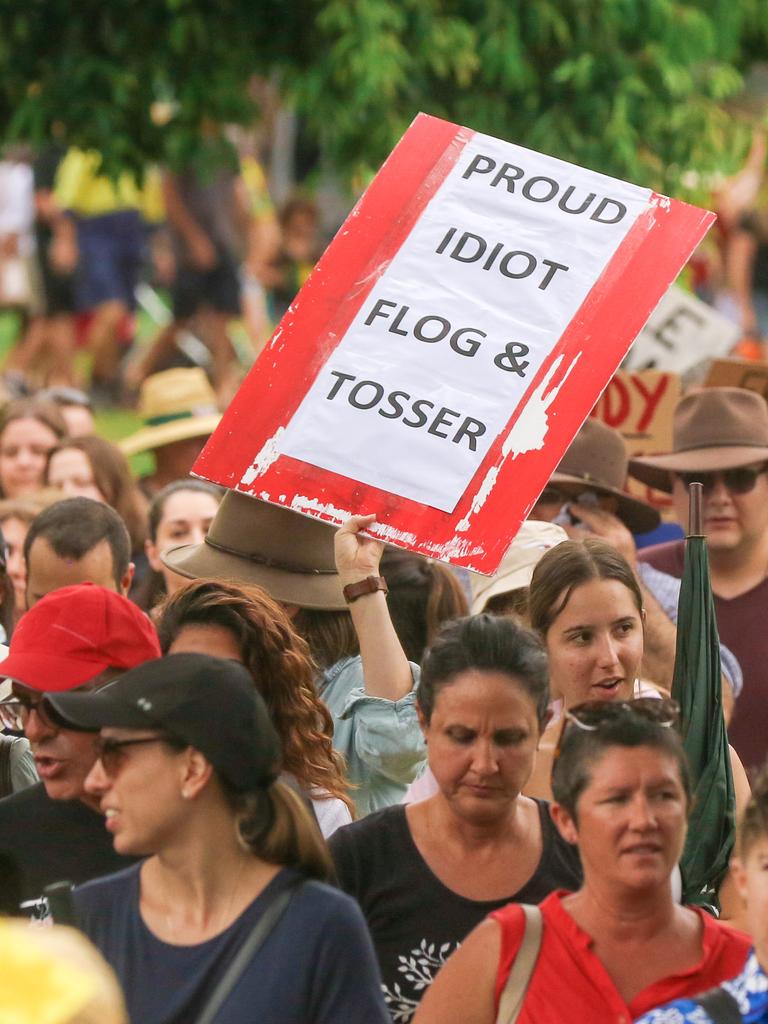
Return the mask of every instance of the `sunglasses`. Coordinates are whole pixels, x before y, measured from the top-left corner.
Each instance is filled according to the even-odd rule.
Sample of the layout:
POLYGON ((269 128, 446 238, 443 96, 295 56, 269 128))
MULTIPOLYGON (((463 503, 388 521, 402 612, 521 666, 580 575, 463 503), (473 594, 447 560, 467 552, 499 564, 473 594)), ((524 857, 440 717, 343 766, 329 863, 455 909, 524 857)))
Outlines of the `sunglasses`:
POLYGON ((585 488, 585 490, 577 493, 573 492, 567 493, 554 486, 546 486, 540 496, 537 503, 557 504, 561 506, 570 502, 599 507, 600 495, 592 489, 585 488))
POLYGON ((96 754, 105 774, 110 780, 114 779, 123 766, 127 758, 126 748, 153 743, 168 743, 172 742, 168 736, 160 735, 148 737, 122 740, 101 737, 97 738, 95 745, 96 754))
POLYGON ((765 464, 759 467, 741 467, 711 472, 676 472, 676 476, 686 487, 695 482, 701 483, 705 494, 712 492, 716 485, 718 479, 722 479, 724 485, 729 492, 736 495, 745 495, 753 490, 759 476, 766 472, 768 465, 765 464))
POLYGON ((671 699, 659 699, 650 697, 626 701, 590 701, 579 704, 564 711, 562 724, 554 755, 555 760, 559 757, 566 734, 571 726, 587 732, 598 732, 603 728, 627 718, 635 717, 648 721, 665 728, 678 728, 680 718, 680 708, 678 703, 671 699))

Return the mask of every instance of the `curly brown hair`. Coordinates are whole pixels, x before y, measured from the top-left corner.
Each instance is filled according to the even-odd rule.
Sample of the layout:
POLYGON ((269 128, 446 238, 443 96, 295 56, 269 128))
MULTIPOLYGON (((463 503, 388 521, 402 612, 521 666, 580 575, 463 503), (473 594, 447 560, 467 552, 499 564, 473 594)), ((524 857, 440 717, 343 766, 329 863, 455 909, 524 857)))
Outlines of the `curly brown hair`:
POLYGON ((311 791, 322 790, 343 801, 354 815, 353 804, 349 797, 343 757, 332 746, 333 722, 328 710, 316 692, 314 681, 316 672, 306 642, 298 636, 284 610, 260 587, 216 580, 203 579, 190 582, 165 600, 158 608, 156 624, 162 650, 166 653, 183 628, 191 624, 222 627, 230 632, 238 643, 242 661, 267 705, 283 746, 283 766, 302 786, 311 791))

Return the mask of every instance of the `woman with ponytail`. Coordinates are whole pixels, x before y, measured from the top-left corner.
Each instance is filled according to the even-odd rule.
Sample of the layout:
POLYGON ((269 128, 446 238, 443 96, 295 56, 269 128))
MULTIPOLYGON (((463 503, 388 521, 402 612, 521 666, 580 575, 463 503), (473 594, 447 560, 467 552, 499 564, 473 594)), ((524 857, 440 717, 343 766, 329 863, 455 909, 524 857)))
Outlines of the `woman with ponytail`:
POLYGON ((187 652, 148 662, 95 693, 50 694, 46 710, 69 728, 101 732, 96 742, 97 759, 85 786, 99 800, 117 852, 147 858, 119 873, 99 879, 76 890, 75 901, 81 927, 113 967, 124 990, 133 1024, 210 1021, 216 1024, 277 1024, 288 1021, 321 1024, 350 1020, 386 1024, 388 1017, 379 992, 379 977, 363 918, 352 900, 326 885, 331 866, 323 839, 301 797, 277 778, 281 767, 280 741, 249 671, 235 661, 187 652))

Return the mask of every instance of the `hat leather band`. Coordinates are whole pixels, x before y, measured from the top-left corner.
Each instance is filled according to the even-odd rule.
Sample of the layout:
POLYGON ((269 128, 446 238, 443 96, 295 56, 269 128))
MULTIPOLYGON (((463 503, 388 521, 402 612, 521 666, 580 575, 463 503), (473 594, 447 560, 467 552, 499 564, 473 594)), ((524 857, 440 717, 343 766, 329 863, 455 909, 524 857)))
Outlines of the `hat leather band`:
POLYGON ((703 443, 699 440, 693 444, 684 446, 676 446, 673 450, 673 454, 678 454, 697 451, 705 451, 710 449, 725 448, 748 448, 763 449, 768 448, 768 439, 762 442, 729 439, 724 441, 710 442, 703 443))
POLYGON ((215 413, 215 408, 211 406, 204 409, 194 411, 190 410, 150 417, 144 421, 146 426, 150 427, 154 427, 181 420, 190 419, 202 415, 211 414, 215 413))
POLYGON ((212 540, 208 535, 203 543, 219 551, 238 557, 268 568, 272 568, 295 574, 314 575, 337 575, 337 569, 326 569, 310 568, 268 558, 257 553, 248 553, 227 546, 212 540))

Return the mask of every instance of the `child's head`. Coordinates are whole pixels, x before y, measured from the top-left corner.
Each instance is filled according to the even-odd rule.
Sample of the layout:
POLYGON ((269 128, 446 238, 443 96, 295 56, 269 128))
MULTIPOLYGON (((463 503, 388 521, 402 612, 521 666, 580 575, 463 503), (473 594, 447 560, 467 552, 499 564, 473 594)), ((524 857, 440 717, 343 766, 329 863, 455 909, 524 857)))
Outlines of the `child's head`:
POLYGON ((279 219, 283 235, 283 247, 291 259, 297 262, 313 262, 316 257, 317 235, 319 216, 316 205, 310 200, 300 197, 294 197, 286 202, 280 213, 279 219))

